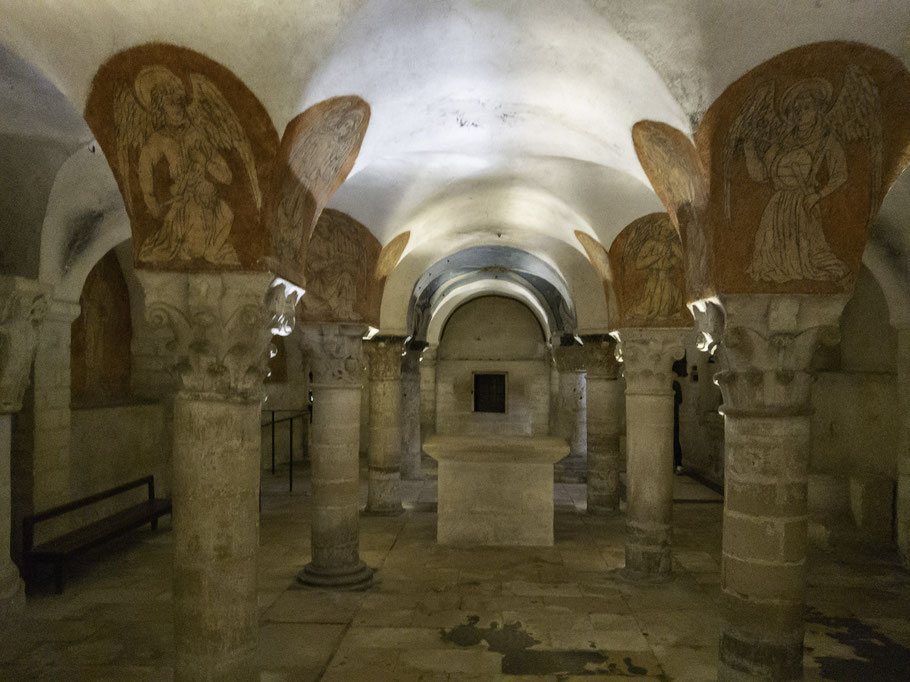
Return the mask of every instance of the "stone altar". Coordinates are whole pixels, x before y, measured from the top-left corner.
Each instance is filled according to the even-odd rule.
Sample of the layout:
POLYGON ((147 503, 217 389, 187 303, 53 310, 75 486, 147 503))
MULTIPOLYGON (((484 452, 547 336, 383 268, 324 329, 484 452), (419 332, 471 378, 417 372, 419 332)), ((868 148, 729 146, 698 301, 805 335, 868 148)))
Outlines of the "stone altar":
POLYGON ((553 546, 553 485, 554 463, 569 454, 569 446, 564 439, 552 437, 483 435, 479 436, 431 436, 424 444, 424 450, 438 462, 438 504, 437 543, 453 545, 506 545, 553 546))

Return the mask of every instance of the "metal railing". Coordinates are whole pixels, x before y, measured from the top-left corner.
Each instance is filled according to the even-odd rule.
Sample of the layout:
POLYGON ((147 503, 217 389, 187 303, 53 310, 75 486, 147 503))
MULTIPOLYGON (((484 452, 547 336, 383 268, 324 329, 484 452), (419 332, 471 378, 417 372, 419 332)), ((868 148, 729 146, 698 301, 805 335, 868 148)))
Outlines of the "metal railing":
POLYGON ((271 471, 274 476, 275 472, 275 457, 276 447, 275 426, 284 422, 289 422, 288 454, 289 460, 289 492, 293 491, 294 434, 294 420, 308 418, 309 414, 308 411, 301 411, 276 420, 276 410, 263 411, 270 415, 269 421, 261 424, 261 428, 270 427, 271 433, 271 471))

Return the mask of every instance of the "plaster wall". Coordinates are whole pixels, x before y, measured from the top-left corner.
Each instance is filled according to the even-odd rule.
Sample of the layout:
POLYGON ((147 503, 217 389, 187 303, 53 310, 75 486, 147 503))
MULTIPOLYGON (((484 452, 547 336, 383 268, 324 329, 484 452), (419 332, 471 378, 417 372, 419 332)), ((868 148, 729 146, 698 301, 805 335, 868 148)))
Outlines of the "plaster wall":
MULTIPOLYGON (((71 499, 85 496, 148 475, 154 475, 156 496, 165 497, 170 495, 170 457, 169 408, 166 403, 155 402, 109 407, 74 409, 71 414, 71 446, 70 487, 71 499)), ((138 502, 147 498, 146 489, 140 488, 91 506, 85 513, 97 518, 122 508, 128 499, 138 502)))
POLYGON ((536 319, 529 309, 517 301, 500 297, 484 297, 471 301, 455 311, 447 323, 439 346, 436 376, 436 414, 437 432, 441 435, 496 434, 523 435, 546 435, 549 429, 550 373, 543 334, 536 319), (506 413, 474 413, 473 408, 473 376, 475 372, 507 372, 506 413))

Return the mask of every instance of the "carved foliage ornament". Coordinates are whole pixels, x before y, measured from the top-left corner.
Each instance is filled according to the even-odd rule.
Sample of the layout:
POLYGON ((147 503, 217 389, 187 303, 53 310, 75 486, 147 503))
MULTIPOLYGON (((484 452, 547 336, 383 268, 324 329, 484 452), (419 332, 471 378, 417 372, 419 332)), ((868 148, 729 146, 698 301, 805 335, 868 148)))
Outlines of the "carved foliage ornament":
POLYGON ((371 381, 394 380, 400 378, 404 337, 375 337, 366 343, 364 347, 369 359, 369 376, 371 381))
POLYGON ((665 394, 672 393, 672 382, 675 375, 672 371, 673 362, 685 356, 685 329, 661 329, 625 328, 611 334, 618 340, 617 357, 623 364, 623 374, 626 380, 627 393, 654 394, 665 394))
POLYGON ((685 306, 685 274, 682 256, 682 243, 667 213, 653 213, 638 219, 625 228, 614 241, 609 253, 611 269, 614 275, 612 285, 618 305, 618 314, 611 319, 611 327, 687 327, 692 325, 691 317, 685 306))
POLYGON ((263 380, 268 371, 269 348, 273 330, 281 326, 279 320, 291 294, 287 294, 283 284, 279 282, 280 294, 270 291, 273 280, 269 273, 234 273, 179 275, 137 271, 145 291, 147 320, 159 336, 163 353, 169 357, 173 369, 180 379, 184 391, 253 400, 261 398, 263 380))
POLYGON ((165 44, 149 44, 120 52, 97 71, 84 115, 108 159, 120 188, 132 225, 135 263, 144 268, 187 271, 262 269, 269 248, 268 235, 259 229, 263 197, 278 144, 277 135, 265 109, 245 86, 227 70, 198 52, 165 44))
POLYGON ((31 367, 34 360, 39 331, 48 309, 47 294, 44 287, 34 280, 6 276, 0 278, 0 414, 16 413, 21 409, 23 396, 28 385, 31 367))
POLYGON ((308 361, 313 376, 312 383, 320 385, 339 385, 358 386, 362 384, 364 375, 364 366, 362 344, 363 328, 357 325, 308 325, 302 328, 301 345, 308 361))
POLYGON ((724 414, 748 414, 754 416, 791 416, 811 413, 811 386, 814 379, 809 371, 812 356, 819 345, 834 345, 840 340, 838 322, 848 295, 793 296, 757 294, 723 296, 714 302, 707 302, 696 318, 702 337, 722 341, 723 352, 719 354, 722 371, 715 375, 715 381, 720 387, 725 400, 721 410, 724 414))
POLYGON ((609 379, 617 379, 619 370, 619 364, 616 358, 616 342, 612 337, 605 335, 590 335, 582 337, 588 380, 596 378, 609 379))

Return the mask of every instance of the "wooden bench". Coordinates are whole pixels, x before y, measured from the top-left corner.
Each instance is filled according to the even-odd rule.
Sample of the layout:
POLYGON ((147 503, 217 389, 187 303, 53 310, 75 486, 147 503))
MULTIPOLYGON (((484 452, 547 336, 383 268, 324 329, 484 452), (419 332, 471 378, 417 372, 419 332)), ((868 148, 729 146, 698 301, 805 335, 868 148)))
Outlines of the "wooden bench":
POLYGON ((34 568, 37 563, 54 563, 55 590, 59 595, 63 590, 66 563, 71 558, 131 530, 150 523, 153 530, 157 530, 158 518, 171 512, 171 500, 154 498, 154 476, 148 476, 23 518, 23 555, 26 586, 34 580, 34 568), (54 518, 144 485, 148 485, 148 500, 132 506, 49 540, 33 546, 35 524, 54 518))

